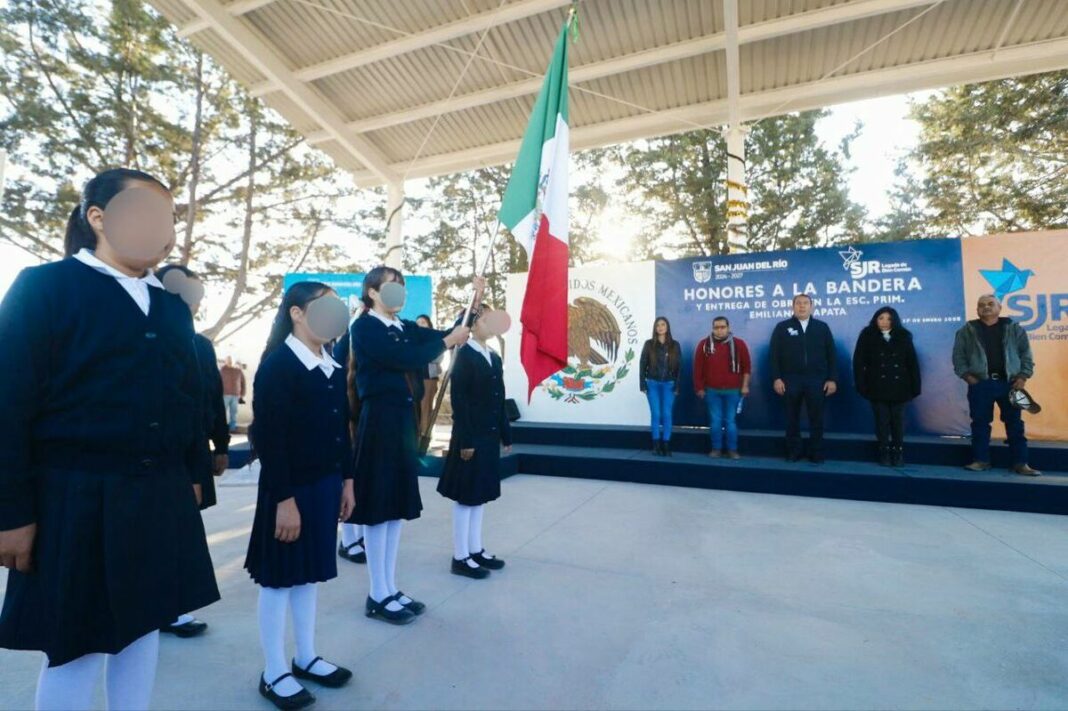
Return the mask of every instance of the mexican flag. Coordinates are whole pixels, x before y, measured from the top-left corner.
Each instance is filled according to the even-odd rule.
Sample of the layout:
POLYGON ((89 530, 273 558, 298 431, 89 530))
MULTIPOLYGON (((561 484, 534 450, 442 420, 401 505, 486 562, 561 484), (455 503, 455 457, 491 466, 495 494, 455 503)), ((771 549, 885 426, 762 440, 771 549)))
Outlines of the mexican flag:
POLYGON ((526 251, 530 265, 521 314, 521 360, 528 379, 528 403, 534 389, 545 379, 566 366, 568 354, 568 181, 569 155, 568 102, 568 38, 571 22, 570 18, 559 35, 550 64, 523 139, 516 162, 502 201, 499 218, 526 251))

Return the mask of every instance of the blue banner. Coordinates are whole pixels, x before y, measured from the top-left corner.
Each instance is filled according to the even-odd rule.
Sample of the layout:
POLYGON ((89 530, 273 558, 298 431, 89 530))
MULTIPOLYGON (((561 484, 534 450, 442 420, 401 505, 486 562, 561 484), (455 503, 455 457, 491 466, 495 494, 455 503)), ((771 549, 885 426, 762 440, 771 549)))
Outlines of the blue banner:
MULTIPOLYGON (((353 312, 361 307, 360 295, 361 297, 364 274, 338 273, 293 273, 285 275, 283 288, 287 290, 292 284, 302 281, 318 281, 326 284, 336 291, 341 299, 345 301, 353 312)), ((414 321, 419 315, 427 314, 433 317, 433 294, 431 277, 426 275, 405 275, 405 282, 407 297, 404 307, 400 313, 401 318, 414 321)))
POLYGON ((734 335, 746 341, 753 357, 753 381, 738 424, 743 429, 781 430, 785 422, 782 400, 773 392, 768 367, 770 335, 776 323, 791 317, 793 295, 804 292, 813 298, 816 317, 829 324, 838 346, 839 389, 826 405, 826 431, 870 433, 873 427, 870 405, 855 392, 852 376, 852 355, 857 337, 879 307, 893 306, 914 336, 922 370, 923 394, 910 405, 906 420, 911 434, 965 435, 969 422, 963 390, 952 370, 951 355, 954 336, 965 314, 960 242, 956 240, 921 240, 906 242, 664 261, 656 263, 656 314, 667 317, 683 351, 683 384, 675 411, 676 425, 708 425, 704 403, 695 397, 691 376, 694 348, 710 331, 713 318, 721 315, 729 318, 734 335))

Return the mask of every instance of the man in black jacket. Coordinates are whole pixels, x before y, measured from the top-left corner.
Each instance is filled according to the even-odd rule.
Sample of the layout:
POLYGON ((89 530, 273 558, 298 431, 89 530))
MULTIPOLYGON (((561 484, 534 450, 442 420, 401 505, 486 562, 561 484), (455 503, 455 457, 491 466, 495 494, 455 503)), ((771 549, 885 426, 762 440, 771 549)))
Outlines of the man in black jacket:
POLYGON ((837 388, 837 359, 833 336, 827 324, 812 317, 812 300, 807 294, 798 294, 793 299, 793 317, 776 325, 771 338, 770 365, 775 392, 784 398, 787 416, 786 439, 787 461, 799 461, 802 456, 800 421, 802 403, 806 406, 810 428, 809 457, 813 463, 823 463, 823 410, 825 397, 833 395, 837 388))

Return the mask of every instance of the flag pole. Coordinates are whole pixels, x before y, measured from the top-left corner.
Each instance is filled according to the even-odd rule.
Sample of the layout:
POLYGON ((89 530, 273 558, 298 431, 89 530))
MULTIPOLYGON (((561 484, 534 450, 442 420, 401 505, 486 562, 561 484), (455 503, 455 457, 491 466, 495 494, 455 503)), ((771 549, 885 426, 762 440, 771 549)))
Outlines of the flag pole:
MULTIPOLYGON (((448 369, 444 373, 436 396, 434 405, 429 415, 428 422, 422 424, 422 430, 419 443, 419 455, 425 455, 429 448, 432 438, 433 428, 441 408, 451 377, 452 369, 456 359, 451 357, 448 369)), ((490 262, 496 242, 502 226, 498 219, 489 246, 475 277, 484 276, 490 262)), ((466 325, 471 312, 475 304, 477 293, 472 293, 460 324, 466 325)))

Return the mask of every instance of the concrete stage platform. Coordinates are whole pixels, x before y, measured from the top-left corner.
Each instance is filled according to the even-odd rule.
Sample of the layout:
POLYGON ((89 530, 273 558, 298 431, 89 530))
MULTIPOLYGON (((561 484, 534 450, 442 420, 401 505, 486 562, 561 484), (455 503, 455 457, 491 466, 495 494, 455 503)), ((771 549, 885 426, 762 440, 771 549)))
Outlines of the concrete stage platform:
POLYGON ((640 483, 874 501, 1048 513, 1068 513, 1068 444, 1038 443, 1031 447, 1031 464, 1045 472, 1042 477, 1024 477, 1005 470, 1006 447, 997 446, 993 449, 995 468, 987 472, 969 472, 961 467, 970 460, 970 446, 967 440, 926 437, 911 438, 906 444, 906 466, 898 469, 878 466, 874 461, 876 453, 872 438, 853 435, 829 435, 826 444, 827 461, 821 465, 784 462, 782 433, 745 432, 740 440, 741 461, 707 458, 708 429, 676 429, 671 440, 675 454, 671 459, 651 455, 647 428, 533 424, 518 422, 513 425, 516 461, 509 465, 524 473, 640 483))
MULTIPOLYGON (((318 651, 355 669, 355 681, 348 689, 317 691, 319 709, 951 709, 1064 709, 1068 689, 1068 517, 794 497, 525 475, 505 480, 502 499, 486 509, 486 545, 508 561, 508 568, 483 582, 450 576, 450 507, 423 478, 424 517, 405 526, 399 567, 401 588, 428 602, 428 613, 409 627, 397 628, 363 618, 361 607, 368 588, 365 568, 343 562, 339 579, 321 586, 318 651)), ((257 590, 241 568, 255 499, 255 487, 223 485, 219 506, 206 512, 206 524, 224 600, 197 614, 212 625, 205 637, 191 640, 164 639, 153 709, 269 709, 254 688, 261 665, 255 614, 257 590)), ((30 708, 41 655, 0 651, 0 709, 30 708)), ((223 484, 242 481, 228 473, 223 484)))

